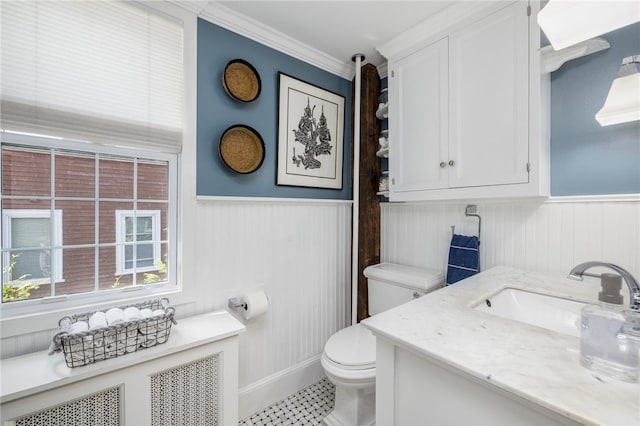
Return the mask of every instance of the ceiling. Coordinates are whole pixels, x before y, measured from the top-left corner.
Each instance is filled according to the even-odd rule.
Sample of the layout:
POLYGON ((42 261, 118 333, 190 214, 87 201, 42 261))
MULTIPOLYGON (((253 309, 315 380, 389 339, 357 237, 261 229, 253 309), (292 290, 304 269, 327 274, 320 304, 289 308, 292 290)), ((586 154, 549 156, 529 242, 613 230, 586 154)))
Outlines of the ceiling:
POLYGON ((287 1, 257 0, 253 1, 241 0, 218 0, 214 2, 235 11, 326 54, 339 61, 350 61, 353 54, 360 53, 365 54, 365 61, 378 66, 387 61, 374 49, 424 20, 461 1, 439 1, 433 0, 411 1, 339 1, 331 0, 319 1, 307 0, 287 1))

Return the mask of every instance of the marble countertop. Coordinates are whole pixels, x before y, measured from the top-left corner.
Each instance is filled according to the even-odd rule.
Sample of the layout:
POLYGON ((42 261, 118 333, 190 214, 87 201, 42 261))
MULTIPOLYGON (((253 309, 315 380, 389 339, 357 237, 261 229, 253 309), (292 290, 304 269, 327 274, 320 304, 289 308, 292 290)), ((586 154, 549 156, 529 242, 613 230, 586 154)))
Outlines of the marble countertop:
POLYGON ((622 382, 587 369, 580 365, 580 343, 578 338, 470 309, 507 287, 589 302, 597 301, 600 280, 586 278, 584 282, 570 280, 561 275, 552 275, 528 272, 505 267, 497 267, 362 321, 376 335, 468 374, 483 382, 497 387, 580 423, 610 425, 640 425, 640 384, 622 382))
POLYGON ((219 311, 180 319, 177 325, 173 325, 167 342, 153 347, 81 367, 71 368, 66 366, 62 353, 56 353, 50 356, 44 351, 0 360, 0 402, 5 403, 26 396, 93 377, 195 347, 237 335, 245 331, 245 326, 226 311, 219 311))

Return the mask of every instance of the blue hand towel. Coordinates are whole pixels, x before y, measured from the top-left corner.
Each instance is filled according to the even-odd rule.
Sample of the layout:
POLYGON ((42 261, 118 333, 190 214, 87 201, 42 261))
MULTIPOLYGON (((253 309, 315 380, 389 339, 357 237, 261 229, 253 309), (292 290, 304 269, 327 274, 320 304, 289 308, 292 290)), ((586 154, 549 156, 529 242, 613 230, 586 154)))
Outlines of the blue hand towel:
POLYGON ((446 283, 449 285, 476 274, 480 271, 479 256, 479 241, 477 236, 468 236, 453 234, 449 253, 446 283))

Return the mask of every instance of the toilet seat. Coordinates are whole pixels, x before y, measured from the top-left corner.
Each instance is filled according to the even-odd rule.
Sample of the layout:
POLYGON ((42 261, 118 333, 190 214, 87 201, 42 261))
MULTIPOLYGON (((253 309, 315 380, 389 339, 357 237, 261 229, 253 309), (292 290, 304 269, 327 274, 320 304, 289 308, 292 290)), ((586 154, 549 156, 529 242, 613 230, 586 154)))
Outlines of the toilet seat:
POLYGON ((376 339, 368 328, 360 324, 356 324, 339 331, 329 338, 325 345, 324 352, 325 357, 336 367, 345 370, 363 370, 375 368, 376 360, 376 339))

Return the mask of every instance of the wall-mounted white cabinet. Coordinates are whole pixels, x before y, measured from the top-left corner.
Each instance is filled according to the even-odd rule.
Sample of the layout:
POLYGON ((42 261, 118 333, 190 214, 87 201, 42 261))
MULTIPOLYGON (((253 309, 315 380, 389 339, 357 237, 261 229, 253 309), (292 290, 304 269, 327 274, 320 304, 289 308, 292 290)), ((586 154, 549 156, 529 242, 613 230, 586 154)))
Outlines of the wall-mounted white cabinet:
POLYGON ((548 196, 548 138, 545 134, 546 120, 541 119, 547 97, 545 83, 539 71, 539 30, 535 21, 536 4, 531 7, 525 2, 515 2, 510 4, 498 3, 480 10, 458 22, 452 21, 447 29, 426 37, 424 41, 407 49, 398 49, 398 43, 382 51, 389 59, 389 87, 390 95, 389 120, 390 134, 394 135, 394 143, 390 147, 390 201, 532 196, 548 196))

